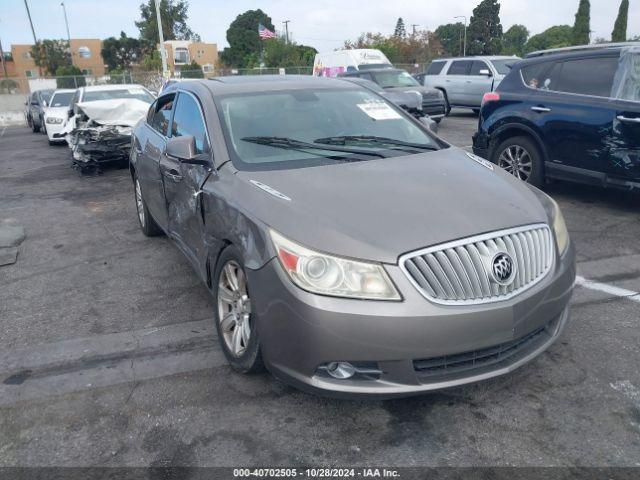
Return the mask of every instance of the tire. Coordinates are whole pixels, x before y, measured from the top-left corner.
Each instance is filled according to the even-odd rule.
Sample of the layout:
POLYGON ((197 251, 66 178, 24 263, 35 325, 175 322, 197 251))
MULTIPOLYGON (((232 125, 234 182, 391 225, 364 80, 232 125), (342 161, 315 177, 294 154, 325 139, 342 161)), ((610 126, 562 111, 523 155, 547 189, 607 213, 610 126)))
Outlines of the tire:
POLYGON ((500 143, 492 152, 491 161, 509 173, 524 181, 540 188, 544 182, 544 169, 542 156, 538 147, 529 137, 523 136, 515 136, 507 139, 500 143))
POLYGON ((46 127, 46 123, 45 123, 43 118, 42 117, 40 118, 41 132, 45 135, 47 135, 46 127))
POLYGON ((160 236, 163 232, 162 230, 158 225, 150 213, 142 195, 140 184, 136 176, 134 176, 134 196, 136 203, 136 209, 138 214, 138 218, 141 229, 145 236, 149 237, 160 236))
POLYGON ((235 246, 230 245, 223 251, 218 260, 212 281, 215 302, 214 319, 221 347, 230 365, 235 371, 245 374, 257 373, 266 370, 262 357, 256 322, 256 314, 251 310, 250 290, 240 251, 235 246))
POLYGON ((445 103, 445 116, 449 116, 452 108, 449 102, 447 93, 443 90, 444 97, 445 103))
POLYGON ((35 122, 32 118, 31 120, 31 124, 32 130, 33 133, 37 133, 39 132, 41 127, 38 124, 37 126, 35 122))
POLYGON ((474 115, 478 116, 480 113, 480 109, 478 108, 473 108, 472 110, 474 114, 474 115))
POLYGON ((443 118, 441 116, 440 118, 434 119, 433 120, 438 124, 440 124, 443 118))

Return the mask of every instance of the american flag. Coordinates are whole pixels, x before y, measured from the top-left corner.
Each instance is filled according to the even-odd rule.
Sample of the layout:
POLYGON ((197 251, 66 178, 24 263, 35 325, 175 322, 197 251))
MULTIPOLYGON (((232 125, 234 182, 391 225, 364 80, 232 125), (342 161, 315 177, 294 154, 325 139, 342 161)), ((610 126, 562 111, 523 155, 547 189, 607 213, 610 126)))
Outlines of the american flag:
POLYGON ((268 29, 263 25, 260 23, 258 28, 258 32, 261 39, 265 40, 266 39, 272 38, 276 38, 276 34, 268 29))

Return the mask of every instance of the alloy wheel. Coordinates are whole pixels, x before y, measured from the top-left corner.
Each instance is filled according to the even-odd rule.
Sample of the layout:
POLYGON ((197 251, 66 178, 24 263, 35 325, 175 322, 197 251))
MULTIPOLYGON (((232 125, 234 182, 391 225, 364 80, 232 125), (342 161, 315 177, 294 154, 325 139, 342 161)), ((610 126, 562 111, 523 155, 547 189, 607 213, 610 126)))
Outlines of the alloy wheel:
POLYGON ((509 173, 515 176, 521 180, 526 181, 531 177, 533 162, 530 153, 523 147, 519 145, 511 145, 504 149, 501 153, 498 160, 498 165, 509 173))
POLYGON ((136 206, 139 220, 142 227, 144 228, 145 224, 145 219, 144 206, 141 191, 140 185, 138 180, 136 177, 135 184, 135 190, 136 206))
POLYGON ((243 270, 237 262, 230 260, 223 268, 220 274, 218 286, 218 316, 224 341, 229 351, 236 357, 242 356, 249 346, 251 335, 250 319, 251 315, 251 303, 248 295, 246 278, 243 270))

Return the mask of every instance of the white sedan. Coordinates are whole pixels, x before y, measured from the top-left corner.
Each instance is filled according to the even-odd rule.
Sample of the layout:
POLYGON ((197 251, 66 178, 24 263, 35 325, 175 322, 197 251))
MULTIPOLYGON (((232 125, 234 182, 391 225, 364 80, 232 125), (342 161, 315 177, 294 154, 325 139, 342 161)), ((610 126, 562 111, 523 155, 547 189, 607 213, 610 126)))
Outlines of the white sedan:
POLYGON ((66 123, 71 101, 76 89, 60 89, 55 91, 49 102, 49 106, 45 109, 44 120, 45 130, 49 140, 49 144, 61 143, 65 142, 65 135, 62 130, 66 123))

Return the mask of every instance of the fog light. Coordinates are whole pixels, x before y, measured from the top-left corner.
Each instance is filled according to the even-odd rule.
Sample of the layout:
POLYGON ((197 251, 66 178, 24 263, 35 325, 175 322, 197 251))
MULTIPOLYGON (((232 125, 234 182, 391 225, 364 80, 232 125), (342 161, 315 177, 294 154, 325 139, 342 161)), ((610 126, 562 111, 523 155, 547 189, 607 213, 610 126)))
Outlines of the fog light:
POLYGON ((333 377, 337 379, 347 379, 353 377, 356 371, 355 367, 351 364, 347 362, 332 362, 327 365, 327 372, 333 377))

